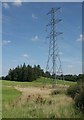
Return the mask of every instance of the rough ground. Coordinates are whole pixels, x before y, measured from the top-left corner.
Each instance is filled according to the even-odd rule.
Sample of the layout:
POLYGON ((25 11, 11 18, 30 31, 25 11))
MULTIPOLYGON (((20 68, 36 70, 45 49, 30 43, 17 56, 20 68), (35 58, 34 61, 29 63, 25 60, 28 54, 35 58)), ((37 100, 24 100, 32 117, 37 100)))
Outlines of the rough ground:
MULTIPOLYGON (((52 87, 50 86, 47 87, 47 85, 45 88, 39 87, 41 88, 37 87, 26 87, 16 86, 15 89, 20 90, 18 91, 22 92, 21 98, 20 96, 18 103, 19 102, 23 104, 29 100, 29 99, 34 100, 36 98, 38 97, 36 96, 41 96, 45 98, 49 97, 49 96, 51 93, 52 88, 51 90, 52 87)), ((56 89, 63 89, 61 88, 65 89, 68 87, 66 86, 59 85, 59 88, 56 89)))
POLYGON ((22 94, 20 98, 20 103, 22 101, 23 104, 25 102, 29 99, 35 99, 38 95, 39 97, 39 95, 44 97, 48 97, 51 92, 51 89, 44 88, 32 87, 24 87, 26 88, 20 87, 16 87, 14 88, 22 92, 22 94))

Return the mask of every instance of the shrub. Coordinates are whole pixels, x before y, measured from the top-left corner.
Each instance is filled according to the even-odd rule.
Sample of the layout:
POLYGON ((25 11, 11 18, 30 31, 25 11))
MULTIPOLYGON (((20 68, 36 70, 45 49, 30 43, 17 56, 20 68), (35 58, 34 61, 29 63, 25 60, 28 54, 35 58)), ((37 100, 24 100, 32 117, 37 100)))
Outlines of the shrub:
POLYGON ((77 108, 78 109, 82 111, 84 114, 84 83, 80 83, 79 85, 69 87, 67 91, 68 96, 69 95, 74 99, 75 103, 75 104, 77 108))
POLYGON ((73 99, 75 97, 76 93, 77 93, 81 90, 78 89, 80 89, 78 85, 73 85, 75 86, 70 86, 67 90, 67 95, 70 95, 73 99))
POLYGON ((74 99, 75 100, 75 104, 79 110, 80 109, 84 114, 84 83, 80 90, 78 94, 77 92, 74 99))

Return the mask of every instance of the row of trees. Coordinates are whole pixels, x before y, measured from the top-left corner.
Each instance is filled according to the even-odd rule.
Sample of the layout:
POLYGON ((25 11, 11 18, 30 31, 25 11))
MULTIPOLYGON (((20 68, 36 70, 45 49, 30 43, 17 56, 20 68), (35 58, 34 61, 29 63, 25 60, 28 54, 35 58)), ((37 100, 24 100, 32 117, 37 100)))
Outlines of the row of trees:
POLYGON ((21 81, 25 82, 28 81, 29 82, 35 80, 41 76, 43 76, 44 73, 40 66, 41 65, 36 65, 38 66, 34 65, 34 67, 33 67, 29 65, 26 66, 25 62, 23 65, 19 66, 18 66, 14 69, 10 69, 8 74, 5 78, 3 77, 2 79, 10 80, 15 81, 21 81))
MULTIPOLYGON (((80 74, 78 75, 57 75, 56 78, 60 80, 64 80, 63 79, 67 81, 70 81, 74 82, 82 80, 82 79, 84 76, 84 74, 80 74)), ((48 72, 44 73, 44 76, 47 76, 49 78, 55 78, 55 75, 51 75, 49 74, 51 73, 48 72)))
MULTIPOLYGON (((22 82, 29 81, 27 82, 35 80, 41 76, 50 78, 54 78, 54 75, 51 75, 48 71, 46 72, 43 71, 43 69, 41 69, 40 65, 34 65, 34 67, 33 67, 29 65, 27 65, 24 63, 23 65, 19 66, 15 67, 17 68, 10 69, 7 76, 3 77, 2 78, 2 79, 16 81, 24 81, 22 82)), ((80 75, 63 75, 65 76, 61 75, 56 76, 57 79, 61 79, 61 81, 64 77, 64 80, 69 81, 74 81, 72 82, 78 81, 82 79, 82 76, 84 76, 83 74, 78 74, 80 75)))

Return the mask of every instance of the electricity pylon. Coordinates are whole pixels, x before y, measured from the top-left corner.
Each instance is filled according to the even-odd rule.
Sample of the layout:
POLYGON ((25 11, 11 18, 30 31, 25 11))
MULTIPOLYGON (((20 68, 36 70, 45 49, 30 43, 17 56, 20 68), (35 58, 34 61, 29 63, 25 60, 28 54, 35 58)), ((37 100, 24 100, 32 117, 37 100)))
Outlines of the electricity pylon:
POLYGON ((51 19, 49 24, 46 26, 50 26, 50 33, 48 37, 46 37, 50 39, 49 48, 49 52, 47 64, 46 68, 46 72, 48 72, 53 76, 52 79, 52 87, 54 88, 58 78, 58 74, 59 75, 63 76, 62 65, 61 64, 60 55, 57 43, 57 36, 58 36, 62 34, 62 32, 57 32, 56 27, 58 22, 59 24, 59 22, 63 20, 61 19, 56 19, 56 14, 59 9, 60 11, 60 8, 53 8, 46 14, 49 15, 50 14, 51 15, 51 19))

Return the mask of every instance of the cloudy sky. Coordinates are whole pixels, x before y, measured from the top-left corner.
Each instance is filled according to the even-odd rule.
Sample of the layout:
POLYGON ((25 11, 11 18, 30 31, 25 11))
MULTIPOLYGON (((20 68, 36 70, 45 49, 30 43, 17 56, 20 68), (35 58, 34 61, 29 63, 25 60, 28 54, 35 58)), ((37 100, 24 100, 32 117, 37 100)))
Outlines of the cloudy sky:
POLYGON ((9 69, 17 66, 24 63, 32 65, 36 64, 40 64, 43 69, 45 70, 48 56, 48 54, 49 40, 45 38, 48 34, 49 30, 49 28, 46 29, 46 24, 48 24, 50 20, 50 16, 47 16, 46 13, 53 7, 62 7, 62 8, 57 14, 57 18, 61 18, 64 20, 58 25, 57 26, 56 30, 63 32, 63 33, 64 34, 57 38, 62 64, 64 74, 78 74, 82 72, 82 23, 82 3, 34 3, 22 2, 18 0, 20 2, 3 2, 2 7, 2 44, 3 48, 2 55, 3 64, 2 74, 5 75, 7 74, 9 69))

